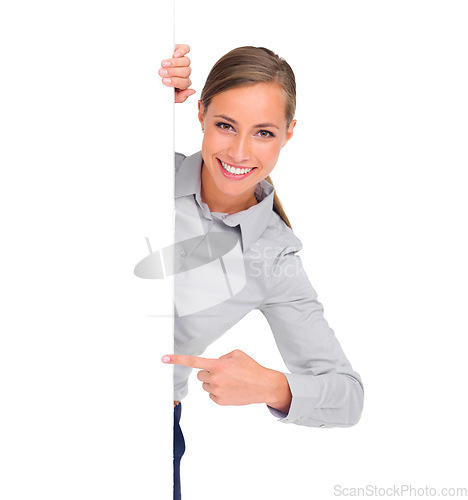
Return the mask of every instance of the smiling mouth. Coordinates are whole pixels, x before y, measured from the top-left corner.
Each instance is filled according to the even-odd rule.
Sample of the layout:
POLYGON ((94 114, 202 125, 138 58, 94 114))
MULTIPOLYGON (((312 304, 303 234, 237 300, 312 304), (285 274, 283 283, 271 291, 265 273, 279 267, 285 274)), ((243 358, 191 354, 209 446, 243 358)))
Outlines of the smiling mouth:
POLYGON ((256 168, 257 167, 252 167, 248 168, 244 167, 237 167, 224 162, 218 158, 217 159, 218 161, 224 170, 230 174, 237 175, 243 175, 247 174, 256 168))

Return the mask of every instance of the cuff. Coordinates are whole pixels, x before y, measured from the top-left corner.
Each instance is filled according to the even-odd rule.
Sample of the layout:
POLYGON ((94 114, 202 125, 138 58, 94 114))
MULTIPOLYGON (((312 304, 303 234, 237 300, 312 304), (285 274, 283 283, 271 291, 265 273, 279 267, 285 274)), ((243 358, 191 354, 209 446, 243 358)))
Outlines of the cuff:
POLYGON ((288 381, 292 396, 291 405, 287 414, 267 405, 269 410, 272 415, 278 418, 280 422, 287 423, 298 423, 313 412, 320 398, 321 391, 319 382, 315 376, 308 375, 284 373, 288 381))

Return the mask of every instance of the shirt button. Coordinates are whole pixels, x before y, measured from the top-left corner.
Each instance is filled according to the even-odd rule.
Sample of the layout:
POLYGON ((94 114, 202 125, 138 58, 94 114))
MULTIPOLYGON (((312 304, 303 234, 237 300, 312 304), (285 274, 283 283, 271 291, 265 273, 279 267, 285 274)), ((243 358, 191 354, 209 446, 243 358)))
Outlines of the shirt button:
POLYGON ((186 251, 184 250, 183 249, 180 253, 181 256, 184 257, 187 255, 186 251))

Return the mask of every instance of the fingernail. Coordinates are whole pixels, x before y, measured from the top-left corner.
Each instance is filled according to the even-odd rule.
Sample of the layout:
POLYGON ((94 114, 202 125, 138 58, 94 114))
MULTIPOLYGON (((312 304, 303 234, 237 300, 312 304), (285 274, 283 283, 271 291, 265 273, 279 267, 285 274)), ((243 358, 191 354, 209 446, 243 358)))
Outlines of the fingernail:
POLYGON ((171 64, 171 62, 166 60, 164 61, 162 61, 161 66, 164 67, 169 67, 171 64))
POLYGON ((174 54, 174 58, 180 57, 181 55, 182 54, 178 51, 177 50, 174 54))
POLYGON ((170 362, 170 357, 166 355, 164 356, 163 356, 161 360, 162 360, 162 362, 166 363, 170 362))
POLYGON ((163 77, 162 82, 166 84, 170 84, 171 83, 171 79, 169 78, 164 78, 163 77))
POLYGON ((169 72, 165 69, 160 69, 159 72, 160 75, 163 76, 167 75, 168 73, 169 72))

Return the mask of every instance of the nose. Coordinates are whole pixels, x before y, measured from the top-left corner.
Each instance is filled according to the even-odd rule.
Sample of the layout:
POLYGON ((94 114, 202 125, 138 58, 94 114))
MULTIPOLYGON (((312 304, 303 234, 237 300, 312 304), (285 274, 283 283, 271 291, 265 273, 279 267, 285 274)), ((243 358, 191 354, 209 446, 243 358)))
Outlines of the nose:
POLYGON ((251 156, 251 146, 250 137, 247 135, 236 134, 232 139, 231 143, 227 151, 230 158, 233 163, 240 164, 249 160, 251 156))

